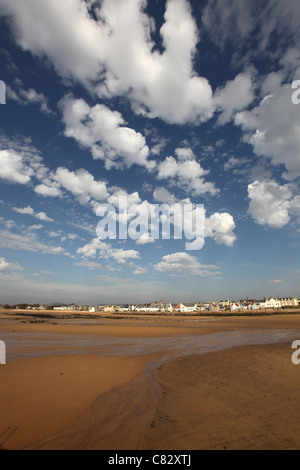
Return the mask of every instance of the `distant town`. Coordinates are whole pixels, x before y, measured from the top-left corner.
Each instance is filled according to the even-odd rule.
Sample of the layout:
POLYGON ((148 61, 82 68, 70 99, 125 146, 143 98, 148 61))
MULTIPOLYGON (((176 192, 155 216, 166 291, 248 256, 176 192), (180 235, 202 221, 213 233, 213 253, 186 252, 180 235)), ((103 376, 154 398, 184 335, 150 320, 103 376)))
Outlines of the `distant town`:
POLYGON ((253 299, 233 300, 225 300, 205 302, 200 302, 164 303, 162 300, 150 303, 142 304, 130 304, 118 305, 114 304, 96 305, 78 305, 72 304, 50 305, 32 304, 0 305, 0 309, 5 310, 30 310, 64 312, 85 312, 94 313, 98 312, 115 313, 163 313, 168 314, 185 313, 183 314, 194 313, 242 312, 253 311, 268 311, 268 309, 281 309, 300 308, 300 299, 296 297, 280 298, 275 298, 265 298, 261 300, 253 299))

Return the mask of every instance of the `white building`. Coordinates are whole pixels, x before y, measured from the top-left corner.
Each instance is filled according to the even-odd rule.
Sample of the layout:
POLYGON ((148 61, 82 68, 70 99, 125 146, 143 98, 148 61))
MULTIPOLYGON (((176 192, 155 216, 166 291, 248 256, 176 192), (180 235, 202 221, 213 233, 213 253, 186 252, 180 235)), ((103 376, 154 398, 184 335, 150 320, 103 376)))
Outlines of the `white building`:
POLYGON ((186 313, 190 312, 194 312, 198 311, 198 309, 197 304, 191 305, 186 305, 182 303, 180 305, 180 311, 186 313))
POLYGON ((153 313, 161 311, 159 307, 147 306, 142 306, 140 307, 136 306, 135 309, 135 311, 140 312, 148 312, 153 313))
POLYGON ((265 308, 281 308, 281 301, 277 299, 271 298, 270 299, 266 299, 265 304, 265 308))
POLYGON ((253 303, 251 304, 252 303, 248 304, 247 309, 250 310, 259 310, 261 308, 261 304, 257 303, 253 303))
POLYGON ((168 304, 164 304, 160 307, 160 311, 163 312, 168 312, 172 313, 174 309, 172 304, 170 303, 168 304))
POLYGON ((232 302, 230 305, 231 312, 232 311, 241 311, 239 310, 244 309, 244 306, 242 305, 238 302, 232 302))

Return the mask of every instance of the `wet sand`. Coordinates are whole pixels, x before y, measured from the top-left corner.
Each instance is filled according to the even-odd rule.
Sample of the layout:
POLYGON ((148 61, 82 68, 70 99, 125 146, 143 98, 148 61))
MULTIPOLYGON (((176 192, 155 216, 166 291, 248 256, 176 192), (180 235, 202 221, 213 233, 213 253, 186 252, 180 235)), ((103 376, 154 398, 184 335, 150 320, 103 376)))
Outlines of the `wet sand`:
POLYGON ((208 450, 222 449, 239 450, 261 449, 286 450, 291 449, 300 450, 300 403, 299 399, 300 381, 300 366, 293 365, 291 361, 291 343, 273 345, 240 347, 220 352, 197 356, 183 357, 161 366, 158 376, 162 391, 162 400, 155 415, 152 426, 145 437, 145 448, 159 450, 163 449, 208 450))
POLYGON ((279 315, 272 317, 229 317, 225 318, 163 317, 148 317, 129 319, 101 319, 92 324, 88 321, 71 323, 56 322, 26 323, 10 318, 0 322, 0 338, 5 337, 9 344, 8 359, 7 366, 0 366, 0 448, 12 449, 111 449, 115 450, 152 449, 211 449, 300 448, 300 437, 298 393, 300 382, 300 368, 291 363, 291 339, 300 339, 300 315, 279 315), (264 345, 265 337, 276 344, 264 345))
POLYGON ((5 449, 24 449, 31 445, 36 448, 40 442, 57 433, 62 429, 70 424, 72 429, 77 418, 88 414, 92 405, 97 398, 108 391, 141 375, 145 367, 146 359, 135 357, 128 358, 88 356, 63 356, 57 357, 34 358, 16 361, 0 367, 1 386, 0 393, 0 448, 5 449))

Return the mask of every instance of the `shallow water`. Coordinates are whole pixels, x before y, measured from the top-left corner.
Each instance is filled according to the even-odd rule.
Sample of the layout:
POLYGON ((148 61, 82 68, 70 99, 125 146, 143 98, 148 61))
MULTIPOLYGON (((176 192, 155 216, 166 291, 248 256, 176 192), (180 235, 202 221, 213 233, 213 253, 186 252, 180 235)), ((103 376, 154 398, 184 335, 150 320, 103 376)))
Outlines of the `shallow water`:
POLYGON ((0 339, 6 343, 7 355, 7 363, 19 359, 49 355, 80 354, 94 354, 106 356, 137 356, 158 354, 156 358, 149 358, 142 374, 134 379, 108 391, 97 398, 86 413, 56 434, 40 441, 31 444, 27 449, 118 449, 122 450, 142 449, 145 435, 150 427, 161 398, 161 391, 157 376, 157 371, 160 365, 179 356, 195 355, 228 349, 237 346, 257 345, 287 342, 291 344, 296 339, 300 339, 300 332, 293 330, 240 329, 203 335, 178 335, 166 337, 126 338, 113 337, 98 335, 75 335, 69 334, 5 332, 0 333, 0 339))
POLYGON ((39 356, 45 344, 46 348, 53 347, 52 353, 59 354, 67 352, 58 349, 62 346, 69 346, 68 353, 93 353, 105 355, 143 355, 153 353, 162 353, 156 358, 148 361, 142 374, 134 379, 111 390, 98 397, 87 412, 57 434, 28 446, 28 449, 75 449, 102 450, 117 449, 124 450, 143 449, 144 443, 144 437, 151 425, 161 398, 161 391, 157 376, 157 372, 160 365, 179 356, 204 353, 222 350, 235 346, 288 342, 300 337, 300 333, 292 330, 237 330, 239 331, 222 332, 204 335, 183 335, 160 338, 117 338, 101 336, 93 337, 56 335, 54 339, 48 335, 40 335, 28 337, 16 335, 10 342, 11 354, 17 356, 17 350, 13 354, 14 346, 20 347, 19 339, 25 349, 32 347, 34 339, 39 356))
POLYGON ((219 332, 203 335, 180 335, 164 337, 134 338, 124 338, 96 335, 82 335, 23 332, 0 332, 0 339, 6 343, 7 362, 32 357, 57 354, 95 354, 113 356, 131 356, 146 355, 156 353, 168 354, 173 356, 201 354, 230 348, 236 346, 263 344, 292 341, 300 338, 300 332, 293 330, 280 330, 240 329, 236 331, 219 332))

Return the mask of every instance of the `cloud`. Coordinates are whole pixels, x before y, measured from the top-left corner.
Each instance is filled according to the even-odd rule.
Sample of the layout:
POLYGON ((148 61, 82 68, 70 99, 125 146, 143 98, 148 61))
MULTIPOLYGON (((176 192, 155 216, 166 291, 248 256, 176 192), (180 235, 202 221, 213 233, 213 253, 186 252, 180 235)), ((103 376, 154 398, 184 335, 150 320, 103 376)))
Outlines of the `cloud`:
POLYGON ((40 241, 35 233, 25 234, 21 235, 11 232, 7 230, 0 230, 0 246, 3 248, 7 248, 17 250, 21 250, 45 254, 62 255, 67 256, 71 256, 65 249, 59 246, 52 246, 46 245, 40 241))
POLYGON ((144 274, 148 272, 147 268, 139 267, 137 267, 133 272, 134 275, 140 275, 144 274))
POLYGON ((117 249, 112 248, 111 244, 100 241, 97 237, 89 243, 85 245, 77 250, 77 254, 81 255, 84 258, 95 258, 97 257, 107 259, 113 258, 117 263, 122 264, 126 263, 130 259, 139 259, 140 255, 137 251, 133 250, 129 250, 117 249))
POLYGON ((114 249, 110 256, 118 263, 123 264, 127 262, 127 260, 132 259, 139 259, 140 257, 140 253, 135 250, 128 250, 118 249, 114 249))
POLYGON ((77 253, 85 258, 95 258, 98 253, 99 252, 101 256, 105 256, 105 255, 109 248, 109 245, 104 242, 100 241, 98 238, 94 238, 91 242, 85 245, 77 250, 77 253))
POLYGON ((87 170, 81 169, 75 171, 71 171, 64 167, 59 167, 52 175, 54 188, 57 188, 57 184, 70 192, 78 199, 80 203, 85 205, 93 199, 96 201, 102 201, 108 197, 107 187, 105 182, 101 181, 96 181, 92 175, 87 170))
POLYGON ((84 260, 78 263, 75 263, 76 266, 80 266, 88 268, 90 270, 106 269, 99 263, 93 262, 88 260, 84 260))
POLYGON ((59 187, 59 183, 49 180, 47 180, 47 184, 43 183, 35 187, 34 190, 37 194, 46 197, 60 197, 62 196, 62 192, 59 187))
POLYGON ((20 80, 15 80, 14 85, 15 83, 15 89, 14 89, 7 85, 7 96, 11 99, 15 101, 19 104, 24 106, 31 105, 38 105, 41 112, 47 115, 51 115, 53 113, 48 105, 48 101, 44 94, 40 92, 39 94, 35 89, 31 88, 27 90, 21 86, 20 80))
POLYGON ((144 233, 136 242, 136 244, 141 245, 145 245, 150 243, 154 243, 155 241, 148 233, 144 233))
MULTIPOLYGON (((234 157, 230 157, 228 161, 224 164, 224 170, 226 171, 230 171, 232 170, 234 174, 241 173, 248 173, 250 168, 250 160, 246 157, 242 157, 238 158, 234 157)), ((251 170, 253 174, 254 171, 259 171, 259 168, 257 167, 252 166, 251 170)))
POLYGON ((45 227, 41 224, 36 224, 34 225, 28 226, 28 230, 40 230, 44 228, 45 227))
POLYGON ((254 0, 250 2, 246 0, 209 0, 203 11, 202 18, 202 26, 209 35, 211 40, 223 50, 228 46, 233 47, 235 52, 232 57, 236 63, 246 59, 250 62, 255 58, 263 54, 269 53, 269 58, 282 58, 282 51, 289 47, 291 43, 299 44, 300 36, 300 6, 298 0, 292 0, 288 2, 284 0, 266 0, 264 3, 259 0, 254 0), (275 34, 278 45, 277 52, 272 49, 273 41, 275 34), (247 51, 245 58, 245 47, 247 51))
POLYGON ((198 122, 210 119, 212 112, 212 91, 208 82, 205 78, 198 76, 193 68, 193 61, 198 41, 198 32, 196 24, 192 16, 189 2, 182 0, 169 0, 166 4, 164 22, 159 32, 162 40, 162 53, 154 49, 154 44, 150 34, 156 32, 154 22, 143 12, 146 2, 142 1, 113 2, 107 1, 103 2, 101 14, 110 28, 110 37, 107 42, 107 51, 105 84, 99 88, 99 93, 110 97, 118 95, 126 96, 130 99, 132 108, 136 113, 152 118, 158 117, 167 122, 181 124, 188 122, 198 122), (126 24, 123 22, 126 15, 126 24))
MULTIPOLYGON (((199 39, 197 27, 191 12, 190 4, 184 0, 169 0, 166 4, 165 21, 161 28, 160 33, 164 50, 162 54, 149 51, 151 43, 143 41, 139 54, 135 59, 131 74, 129 74, 130 81, 127 85, 132 85, 133 73, 137 74, 138 79, 132 89, 131 96, 134 110, 151 118, 160 117, 166 122, 180 124, 188 122, 200 122, 209 119, 212 115, 212 90, 207 79, 196 74, 193 68, 193 61, 196 51, 196 47, 199 39)), ((124 75, 121 70, 116 70, 122 84, 124 75)), ((137 39, 132 36, 132 40, 137 39)), ((108 89, 110 84, 108 80, 108 89)))
POLYGON ((5 258, 0 258, 0 274, 2 274, 6 275, 11 273, 14 271, 18 271, 24 269, 17 263, 11 263, 7 262, 5 258))
POLYGON ((176 203, 176 199, 174 195, 169 192, 166 188, 162 187, 156 187, 153 193, 153 199, 158 202, 162 203, 166 203, 171 205, 175 203, 176 203))
POLYGON ((203 265, 199 262, 197 258, 187 253, 183 252, 171 254, 163 257, 161 262, 155 265, 154 264, 154 269, 161 272, 182 273, 184 274, 197 275, 204 277, 215 276, 213 275, 219 274, 218 267, 214 266, 203 265))
POLYGON ((7 16, 16 41, 21 48, 41 58, 46 57, 54 66, 57 72, 63 77, 71 78, 80 82, 90 91, 95 91, 102 97, 127 96, 134 111, 152 118, 158 117, 170 123, 202 122, 212 117, 212 90, 206 78, 197 75, 193 66, 199 35, 196 23, 192 16, 190 4, 185 0, 167 0, 163 24, 159 32, 162 42, 162 51, 155 50, 151 35, 157 30, 154 21, 145 14, 146 0, 104 0, 100 5, 93 2, 58 0, 44 0, 42 5, 39 0, 31 0, 31 2, 0 0, 0 14, 7 16))
POLYGON ((201 195, 208 193, 215 196, 219 191, 213 183, 204 181, 204 177, 210 172, 202 167, 199 162, 196 161, 196 157, 190 148, 179 148, 175 150, 176 158, 171 155, 157 165, 157 180, 169 180, 171 183, 176 184, 190 194, 197 195, 201 195))
POLYGON ((101 28, 89 17, 86 3, 79 0, 70 1, 64 0, 47 0, 42 3, 37 0, 33 0, 25 3, 21 0, 16 0, 12 6, 9 1, 1 0, 0 7, 0 12, 5 15, 9 15, 9 20, 17 42, 22 49, 31 51, 35 55, 43 58, 45 54, 62 76, 68 77, 72 76, 84 82, 88 79, 96 78, 99 71, 98 57, 102 42, 101 28), (98 43, 98 49, 94 45, 98 43))
POLYGON ((26 206, 28 207, 22 208, 13 207, 12 209, 16 212, 23 215, 30 215, 42 221, 49 222, 53 222, 54 220, 46 215, 46 213, 42 212, 36 213, 31 206, 26 206))
MULTIPOLYGON (((145 14, 146 0, 104 0, 99 4, 77 0, 44 0, 42 6, 39 0, 33 0, 25 3, 21 0, 0 0, 0 14, 7 17, 16 41, 21 48, 39 57, 48 59, 60 75, 82 83, 93 96, 97 93, 101 100, 122 96, 129 100, 134 111, 150 118, 160 118, 169 123, 183 124, 187 123, 198 124, 211 118, 217 108, 220 112, 219 125, 228 122, 236 111, 246 108, 254 98, 250 71, 241 73, 225 85, 218 88, 214 96, 208 80, 198 75, 193 66, 200 34, 188 0, 167 0, 165 9, 164 20, 159 31, 153 19, 145 14), (160 35, 161 45, 158 49, 153 40, 154 35, 160 35)), ((300 39, 300 7, 296 0, 288 2, 282 0, 268 1, 262 6, 260 1, 234 0, 209 0, 203 10, 201 28, 209 34, 210 39, 223 49, 228 45, 234 46, 233 61, 253 63, 253 58, 267 50, 271 60, 276 58, 287 69, 293 67, 300 52, 290 44, 298 44, 300 39), (278 51, 271 50, 274 32, 279 43, 278 51)), ((93 108, 86 108, 86 115, 92 122, 86 123, 85 135, 81 135, 83 125, 74 109, 67 108, 67 131, 83 145, 90 146, 96 158, 102 158, 108 147, 116 149, 102 138, 101 146, 93 134, 93 128, 109 113, 104 105, 97 105, 93 108)), ((110 130, 117 138, 122 149, 128 145, 139 146, 138 156, 133 159, 145 163, 146 146, 143 142, 143 137, 124 125, 121 116, 114 115, 118 127, 110 130)), ((23 101, 39 103, 47 111, 46 97, 32 89, 26 90, 22 89, 23 101)), ((126 165, 132 163, 132 151, 123 156, 126 165)), ((110 155, 107 161, 107 166, 118 163, 110 155)))
POLYGON ((129 168, 134 164, 144 166, 149 169, 153 168, 154 162, 148 162, 149 150, 145 138, 139 133, 127 126, 121 114, 116 111, 112 111, 104 105, 98 104, 91 108, 83 99, 74 99, 71 95, 67 95, 61 102, 60 106, 63 114, 63 121, 65 125, 65 136, 74 138, 82 147, 90 149, 94 159, 100 159, 105 161, 105 165, 107 169, 124 166, 129 168))
POLYGON ((203 28, 208 32, 212 40, 223 50, 228 42, 238 46, 240 41, 247 38, 254 29, 253 7, 251 3, 244 0, 209 0, 203 12, 202 19, 203 28))
POLYGON ((48 171, 44 164, 39 151, 33 146, 30 138, 16 136, 12 139, 2 134, 0 137, 0 178, 9 183, 16 183, 24 185, 29 184, 34 177, 39 179, 44 177, 48 171))
POLYGON ((273 228, 281 228, 287 224, 290 219, 289 210, 291 205, 290 201, 292 197, 292 192, 289 185, 281 186, 274 181, 256 181, 248 186, 248 193, 250 201, 248 212, 259 225, 268 225, 273 228))
POLYGON ((140 204, 141 200, 138 192, 135 192, 130 194, 126 191, 124 189, 118 188, 114 188, 113 192, 107 199, 107 203, 111 204, 117 208, 119 208, 119 204, 120 200, 119 198, 127 198, 127 203, 128 207, 129 207, 136 204, 140 204))
POLYGON ((232 246, 236 240, 236 235, 234 234, 235 224, 233 217, 227 213, 214 213, 209 217, 205 219, 205 237, 212 237, 217 244, 223 244, 227 246, 232 246))
POLYGON ((284 165, 288 171, 283 176, 287 179, 294 179, 300 176, 300 135, 299 131, 300 107, 293 104, 291 100, 292 92, 290 84, 281 84, 282 76, 280 73, 270 73, 263 83, 261 93, 269 98, 262 100, 260 104, 251 110, 237 113, 235 117, 235 124, 241 127, 244 132, 244 141, 252 145, 255 154, 261 157, 266 157, 271 159, 273 165, 284 165))
POLYGON ((44 164, 39 152, 32 146, 31 142, 24 138, 13 141, 3 136, 0 140, 0 177, 10 183, 26 184, 35 182, 34 192, 39 195, 45 197, 62 197, 64 189, 74 195, 81 204, 86 204, 93 201, 102 201, 108 197, 107 187, 105 181, 96 181, 93 175, 84 169, 80 169, 71 171, 64 167, 59 167, 54 171, 50 171, 44 164), (7 147, 2 150, 1 147, 7 147), (35 184, 38 180, 39 184, 35 184))
POLYGON ((29 183, 33 174, 33 169, 29 167, 29 165, 25 163, 24 159, 24 155, 16 152, 12 150, 0 150, 0 178, 9 182, 12 183, 26 184, 29 183))
POLYGON ((218 124, 223 125, 232 120, 236 112, 247 108, 251 104, 254 99, 254 93, 251 73, 242 73, 236 76, 234 80, 227 82, 224 86, 217 89, 214 95, 214 100, 217 110, 221 112, 218 118, 218 124))

